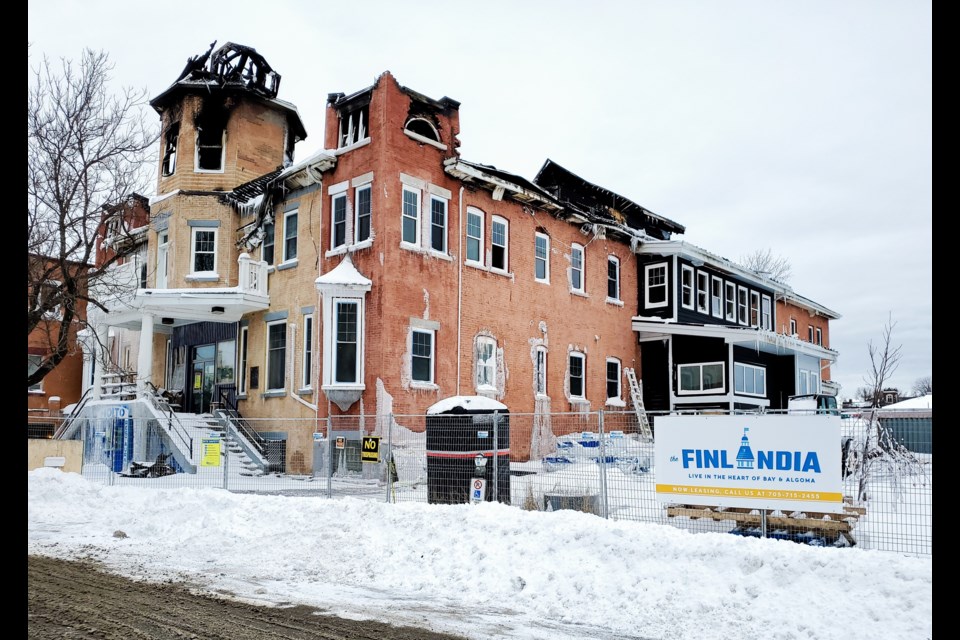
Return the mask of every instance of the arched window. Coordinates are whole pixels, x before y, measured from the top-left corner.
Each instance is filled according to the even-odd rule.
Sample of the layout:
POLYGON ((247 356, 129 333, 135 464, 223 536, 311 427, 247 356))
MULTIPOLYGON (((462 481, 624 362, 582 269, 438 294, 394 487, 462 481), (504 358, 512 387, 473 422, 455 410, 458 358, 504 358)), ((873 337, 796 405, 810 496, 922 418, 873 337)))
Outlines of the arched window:
POLYGON ((405 125, 406 130, 429 140, 436 142, 440 142, 440 136, 434 125, 427 120, 422 118, 411 118, 405 125))

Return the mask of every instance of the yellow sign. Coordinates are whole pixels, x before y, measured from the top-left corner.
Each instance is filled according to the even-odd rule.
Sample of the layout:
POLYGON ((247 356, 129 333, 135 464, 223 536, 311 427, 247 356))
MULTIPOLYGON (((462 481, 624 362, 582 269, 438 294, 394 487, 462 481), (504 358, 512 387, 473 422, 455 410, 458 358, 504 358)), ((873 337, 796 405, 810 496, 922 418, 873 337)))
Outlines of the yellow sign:
POLYGON ((379 462, 380 460, 379 452, 380 440, 381 438, 377 436, 363 436, 362 440, 361 459, 362 462, 379 462))
POLYGON ((193 388, 196 390, 200 390, 202 386, 202 373, 196 371, 195 375, 193 388))
POLYGON ((221 442, 219 438, 204 438, 202 441, 202 449, 201 466, 210 467, 219 467, 221 464, 221 442))

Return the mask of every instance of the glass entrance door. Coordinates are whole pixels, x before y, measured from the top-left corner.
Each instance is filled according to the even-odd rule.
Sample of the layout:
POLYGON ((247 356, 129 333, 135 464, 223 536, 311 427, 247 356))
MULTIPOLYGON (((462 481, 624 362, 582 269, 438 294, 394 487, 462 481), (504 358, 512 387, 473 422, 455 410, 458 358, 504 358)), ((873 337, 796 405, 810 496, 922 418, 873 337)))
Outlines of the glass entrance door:
POLYGON ((200 414, 209 412, 214 388, 215 372, 216 346, 212 344, 193 347, 192 362, 190 412, 200 414))

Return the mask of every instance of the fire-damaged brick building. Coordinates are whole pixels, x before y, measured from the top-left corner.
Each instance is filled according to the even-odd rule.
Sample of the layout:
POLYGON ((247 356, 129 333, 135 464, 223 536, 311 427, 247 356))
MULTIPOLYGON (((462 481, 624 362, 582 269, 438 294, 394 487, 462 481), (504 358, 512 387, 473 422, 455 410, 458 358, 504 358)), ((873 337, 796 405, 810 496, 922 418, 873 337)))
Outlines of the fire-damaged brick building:
MULTIPOLYGON (((295 106, 279 98, 280 76, 254 48, 228 43, 189 60, 179 79, 152 101, 162 126, 156 194, 150 201, 146 282, 129 303, 97 317, 103 325, 140 330, 136 379, 183 392, 182 410, 202 414, 214 405, 231 405, 245 416, 302 419, 285 432, 288 466, 309 465, 311 438, 318 418, 341 415, 421 414, 437 401, 454 396, 487 396, 520 413, 580 412, 601 409, 632 409, 626 369, 637 373, 648 409, 699 408, 783 408, 788 394, 829 389, 829 320, 840 316, 778 282, 676 239, 685 227, 548 160, 532 179, 461 156, 459 102, 448 97, 431 98, 401 84, 387 71, 364 89, 328 94, 322 151, 294 160, 294 145, 308 136, 295 106)), ((522 460, 531 455, 531 433, 512 433, 511 455, 522 460)))

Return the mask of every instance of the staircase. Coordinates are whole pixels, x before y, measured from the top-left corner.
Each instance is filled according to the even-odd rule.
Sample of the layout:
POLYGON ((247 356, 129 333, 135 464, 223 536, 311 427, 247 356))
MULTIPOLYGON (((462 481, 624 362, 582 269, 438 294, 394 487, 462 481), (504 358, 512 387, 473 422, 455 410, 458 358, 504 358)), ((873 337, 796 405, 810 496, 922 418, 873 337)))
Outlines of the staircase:
POLYGON ((261 465, 252 460, 238 441, 238 436, 226 429, 222 420, 208 413, 201 414, 179 413, 178 418, 185 426, 206 431, 209 435, 218 435, 225 446, 226 453, 229 457, 228 468, 237 472, 240 476, 261 476, 267 474, 261 465))
POLYGON ((630 395, 640 428, 641 437, 648 441, 653 441, 653 435, 649 419, 646 413, 643 401, 642 386, 642 382, 638 381, 632 368, 625 368, 624 370, 630 389, 630 395))

